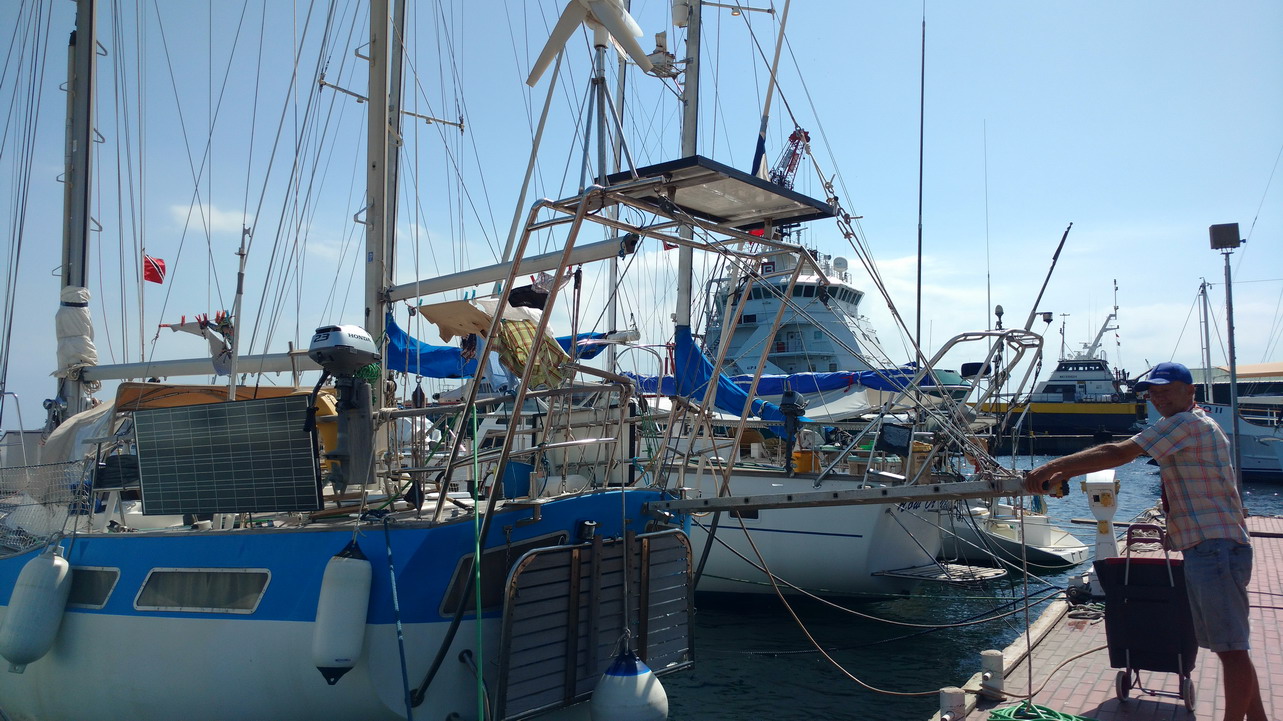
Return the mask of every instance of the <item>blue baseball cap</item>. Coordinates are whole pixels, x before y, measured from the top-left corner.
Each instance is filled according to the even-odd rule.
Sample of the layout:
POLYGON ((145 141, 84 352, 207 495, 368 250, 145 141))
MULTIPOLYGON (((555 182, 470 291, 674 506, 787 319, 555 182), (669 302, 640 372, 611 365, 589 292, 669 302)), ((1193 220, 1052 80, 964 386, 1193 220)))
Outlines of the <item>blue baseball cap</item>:
POLYGON ((1192 375, 1188 368, 1180 363, 1170 362, 1165 362, 1156 365, 1148 373, 1146 378, 1135 385, 1135 390, 1143 391, 1154 385, 1164 385, 1174 382, 1180 382, 1193 385, 1192 375))

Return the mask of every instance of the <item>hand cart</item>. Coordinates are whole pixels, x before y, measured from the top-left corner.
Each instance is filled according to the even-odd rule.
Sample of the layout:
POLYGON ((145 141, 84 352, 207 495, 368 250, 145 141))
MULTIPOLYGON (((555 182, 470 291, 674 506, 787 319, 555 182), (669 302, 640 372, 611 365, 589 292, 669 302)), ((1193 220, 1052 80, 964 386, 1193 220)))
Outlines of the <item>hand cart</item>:
POLYGON ((1140 682, 1139 671, 1176 673, 1180 676, 1179 695, 1191 713, 1195 705, 1194 687, 1190 675, 1194 668, 1198 650, 1185 585, 1182 560, 1168 557, 1163 528, 1148 524, 1133 524, 1127 531, 1125 556, 1097 560, 1094 565, 1105 596, 1105 621, 1107 642, 1111 667, 1123 669, 1116 676, 1115 689, 1118 700, 1125 701, 1133 687, 1153 697, 1163 693, 1143 688, 1140 682), (1164 545, 1164 558, 1133 557, 1130 550, 1135 536, 1155 536, 1154 541, 1164 545))

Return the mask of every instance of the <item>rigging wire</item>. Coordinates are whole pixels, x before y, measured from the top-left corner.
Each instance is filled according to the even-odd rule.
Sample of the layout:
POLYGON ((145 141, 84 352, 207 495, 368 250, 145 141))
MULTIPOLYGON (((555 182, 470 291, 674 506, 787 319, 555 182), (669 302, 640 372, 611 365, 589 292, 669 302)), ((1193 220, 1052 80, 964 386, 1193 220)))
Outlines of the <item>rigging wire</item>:
MULTIPOLYGON (((43 85, 46 51, 49 45, 50 5, 35 5, 29 16, 19 11, 19 18, 13 27, 9 46, 12 50, 0 71, 0 89, 7 85, 14 90, 0 135, 0 155, 16 151, 14 189, 9 202, 10 213, 9 236, 12 240, 8 247, 3 306, 0 312, 0 326, 3 330, 3 342, 0 346, 0 424, 4 416, 8 373, 11 356, 20 261, 25 233, 37 134, 39 127, 40 105, 37 92, 43 85), (10 63, 15 61, 12 84, 4 82, 10 77, 10 63), (11 122, 15 124, 13 147, 10 151, 11 122), (29 66, 24 61, 28 58, 35 58, 29 66), (26 52, 29 45, 35 52, 26 52)), ((23 8, 33 7, 24 3, 23 8)))

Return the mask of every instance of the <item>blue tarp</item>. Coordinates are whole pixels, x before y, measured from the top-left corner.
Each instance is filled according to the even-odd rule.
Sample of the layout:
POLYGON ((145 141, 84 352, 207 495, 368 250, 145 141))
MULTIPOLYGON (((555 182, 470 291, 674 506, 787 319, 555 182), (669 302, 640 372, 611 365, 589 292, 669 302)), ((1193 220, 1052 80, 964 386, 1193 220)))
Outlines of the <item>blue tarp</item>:
MULTIPOLYGON (((808 394, 831 390, 836 390, 858 385, 881 391, 902 391, 915 376, 918 370, 914 365, 910 364, 899 368, 863 371, 812 372, 784 375, 763 375, 760 379, 757 388, 758 395, 773 396, 782 394, 786 387, 798 392, 808 394)), ((752 375, 738 375, 730 378, 733 382, 747 391, 752 381, 752 375)), ((935 384, 929 373, 918 385, 929 388, 935 384)))
MULTIPOLYGON (((606 337, 607 333, 580 333, 573 336, 556 337, 557 342, 568 354, 572 354, 572 344, 584 340, 591 340, 602 339, 606 337)), ((576 350, 578 359, 583 360, 591 360, 601 353, 606 348, 608 344, 589 344, 587 345, 578 345, 576 350)))
MULTIPOLYGON (((391 370, 434 378, 460 378, 473 376, 478 368, 476 359, 464 360, 460 348, 452 346, 435 346, 426 344, 410 336, 397 325, 392 315, 388 314, 386 318, 386 332, 388 340, 386 367, 391 370)), ((484 353, 484 349, 479 342, 477 355, 484 353)))
MULTIPOLYGON (((713 365, 694 342, 689 326, 677 326, 675 336, 675 361, 677 372, 675 378, 675 394, 701 403, 713 378, 713 365)), ((718 373, 713 403, 721 411, 738 416, 743 414, 746 407, 750 408, 748 416, 766 420, 783 422, 786 418, 777 405, 755 398, 750 405, 746 390, 737 386, 727 375, 718 373)))

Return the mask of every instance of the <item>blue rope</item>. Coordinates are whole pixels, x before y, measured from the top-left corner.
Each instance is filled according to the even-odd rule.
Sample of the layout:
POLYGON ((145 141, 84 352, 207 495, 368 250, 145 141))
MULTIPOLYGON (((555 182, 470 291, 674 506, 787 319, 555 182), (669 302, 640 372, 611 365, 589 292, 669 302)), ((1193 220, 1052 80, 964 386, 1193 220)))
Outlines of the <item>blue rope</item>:
POLYGON ((390 540, 389 523, 389 517, 385 515, 383 519, 383 524, 388 564, 391 586, 391 591, 399 653, 405 705, 408 721, 413 721, 411 692, 408 677, 403 628, 401 618, 394 563, 390 540))

